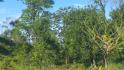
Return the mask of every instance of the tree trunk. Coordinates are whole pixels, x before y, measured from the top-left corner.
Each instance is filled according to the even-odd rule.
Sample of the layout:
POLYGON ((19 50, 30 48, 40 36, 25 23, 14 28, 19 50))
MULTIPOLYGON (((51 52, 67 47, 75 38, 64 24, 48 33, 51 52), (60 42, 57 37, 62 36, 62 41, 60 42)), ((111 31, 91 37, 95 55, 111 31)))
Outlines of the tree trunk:
POLYGON ((96 68, 96 62, 93 56, 93 67, 96 68))
POLYGON ((68 65, 68 56, 66 56, 65 60, 65 64, 68 65))
POLYGON ((107 68, 107 55, 105 53, 104 58, 104 66, 106 70, 107 68))

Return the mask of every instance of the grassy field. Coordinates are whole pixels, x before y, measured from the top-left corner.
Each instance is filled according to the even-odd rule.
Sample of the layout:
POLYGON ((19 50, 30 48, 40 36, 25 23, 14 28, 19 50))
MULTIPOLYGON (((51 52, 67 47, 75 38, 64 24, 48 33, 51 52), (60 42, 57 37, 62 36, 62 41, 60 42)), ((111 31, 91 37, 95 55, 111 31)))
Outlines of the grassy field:
POLYGON ((122 64, 117 63, 119 64, 116 64, 112 63, 114 64, 109 64, 108 67, 108 69, 105 69, 101 66, 96 67, 98 68, 88 67, 83 66, 85 65, 79 64, 65 65, 58 66, 52 65, 38 67, 34 66, 26 65, 15 64, 14 66, 14 64, 9 66, 6 66, 0 65, 0 70, 124 70, 124 64, 120 63, 122 64))

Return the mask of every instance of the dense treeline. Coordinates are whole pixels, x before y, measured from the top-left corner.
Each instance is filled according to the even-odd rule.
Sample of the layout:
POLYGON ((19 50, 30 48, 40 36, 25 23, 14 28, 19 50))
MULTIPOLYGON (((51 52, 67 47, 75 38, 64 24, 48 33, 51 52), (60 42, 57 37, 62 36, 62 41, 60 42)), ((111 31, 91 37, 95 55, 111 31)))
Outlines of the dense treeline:
POLYGON ((1 70, 47 70, 47 68, 50 70, 55 70, 52 66, 55 66, 56 70, 62 70, 68 69, 70 70, 70 65, 77 65, 76 69, 71 69, 72 70, 76 70, 80 66, 80 70, 103 70, 123 70, 124 60, 124 28, 124 6, 123 4, 119 5, 119 7, 111 12, 110 15, 111 19, 107 19, 105 16, 105 4, 104 0, 95 0, 93 5, 88 6, 83 8, 78 7, 68 7, 60 9, 53 13, 51 13, 47 10, 52 7, 55 1, 51 0, 22 0, 25 5, 26 5, 26 9, 24 10, 20 18, 15 21, 10 22, 10 25, 14 28, 11 30, 6 30, 0 37, 0 66, 1 70), (113 66, 111 65, 114 64, 118 64, 114 66, 113 66), (62 68, 60 67, 58 66, 62 66, 62 68), (109 67, 110 65, 112 68, 109 67))

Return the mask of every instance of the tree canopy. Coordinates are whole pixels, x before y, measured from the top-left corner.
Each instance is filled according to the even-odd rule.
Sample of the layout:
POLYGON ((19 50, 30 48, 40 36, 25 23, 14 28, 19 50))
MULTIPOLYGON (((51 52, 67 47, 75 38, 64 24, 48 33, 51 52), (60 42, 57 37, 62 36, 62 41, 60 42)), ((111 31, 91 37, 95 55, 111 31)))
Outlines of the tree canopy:
POLYGON ((12 30, 7 30, 3 33, 0 36, 0 69, 3 70, 48 70, 46 69, 52 70, 75 70, 79 68, 81 68, 78 70, 82 70, 83 65, 84 66, 84 70, 113 70, 113 66, 115 63, 115 70, 123 70, 124 68, 123 66, 124 62, 124 23, 124 4, 120 5, 118 8, 111 11, 110 14, 111 19, 107 19, 105 15, 106 11, 105 6, 106 6, 105 1, 108 1, 106 0, 94 0, 94 1, 93 5, 90 5, 86 7, 80 8, 74 7, 72 6, 58 9, 58 10, 52 13, 47 9, 54 7, 53 6, 55 1, 51 0, 21 0, 26 6, 26 7, 22 12, 22 13, 21 17, 14 21, 11 21, 10 24, 12 26, 12 30), (55 65, 55 69, 54 68, 55 65))

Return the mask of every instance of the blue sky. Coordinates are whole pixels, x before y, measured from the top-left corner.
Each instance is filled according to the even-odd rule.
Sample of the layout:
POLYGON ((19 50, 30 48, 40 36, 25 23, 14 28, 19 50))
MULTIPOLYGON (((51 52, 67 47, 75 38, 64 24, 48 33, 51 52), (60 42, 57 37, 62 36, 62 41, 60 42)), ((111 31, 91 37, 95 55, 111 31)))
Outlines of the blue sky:
MULTIPOLYGON (((22 9, 26 8, 25 7, 20 1, 14 0, 5 0, 4 2, 0 2, 0 33, 1 33, 7 28, 2 28, 3 25, 8 25, 6 21, 7 19, 8 21, 8 22, 12 19, 16 19, 17 18, 21 15, 22 9)), ((9 26, 8 28, 10 28, 9 26)))
MULTIPOLYGON (((8 20, 17 19, 21 14, 23 9, 25 9, 25 5, 20 1, 16 0, 5 0, 5 1, 0 3, 0 33, 4 31, 6 29, 1 27, 3 24, 6 25, 8 25, 4 23, 7 23, 4 21, 8 20)), ((50 9, 50 11, 54 12, 55 11, 59 8, 70 6, 79 6, 83 7, 87 5, 93 3, 90 1, 94 1, 92 0, 54 0, 55 2, 55 3, 53 7, 53 8, 50 9)), ((108 3, 106 8, 107 12, 106 15, 108 18, 109 12, 112 8, 111 5, 111 3, 108 3)))

